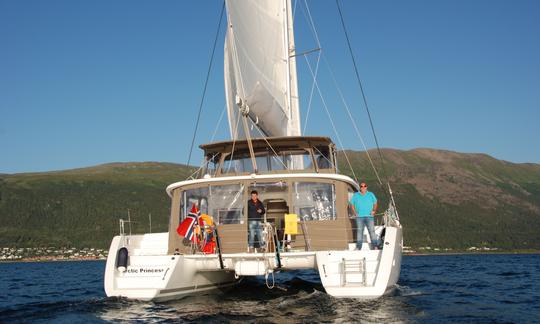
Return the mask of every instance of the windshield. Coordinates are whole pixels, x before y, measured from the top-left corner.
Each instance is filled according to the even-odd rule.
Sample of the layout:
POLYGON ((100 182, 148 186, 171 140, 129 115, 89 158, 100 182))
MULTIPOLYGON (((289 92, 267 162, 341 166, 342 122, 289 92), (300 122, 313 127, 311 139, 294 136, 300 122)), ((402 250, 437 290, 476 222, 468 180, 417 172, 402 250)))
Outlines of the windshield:
MULTIPOLYGON (((271 151, 269 152, 257 153, 256 156, 257 172, 264 172, 286 170, 314 170, 313 164, 310 153, 306 151, 283 152, 277 155, 271 151)), ((222 174, 241 173, 254 173, 252 162, 249 155, 229 155, 224 161, 221 171, 222 174)))

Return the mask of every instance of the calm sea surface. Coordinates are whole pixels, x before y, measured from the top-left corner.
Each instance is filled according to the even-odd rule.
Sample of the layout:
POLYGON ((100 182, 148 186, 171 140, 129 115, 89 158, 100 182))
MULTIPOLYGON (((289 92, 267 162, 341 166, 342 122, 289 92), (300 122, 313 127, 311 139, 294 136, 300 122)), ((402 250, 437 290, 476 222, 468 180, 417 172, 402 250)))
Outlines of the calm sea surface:
POLYGON ((140 302, 114 298, 106 298, 102 286, 105 263, 101 261, 30 263, 0 263, 0 322, 97 322, 120 321, 147 322, 324 322, 519 322, 525 323, 540 322, 540 255, 452 255, 448 256, 405 256, 398 288, 392 295, 365 302, 352 299, 335 299, 324 293, 316 272, 297 272, 276 274, 277 287, 272 290, 267 289, 264 280, 251 279, 245 281, 226 293, 196 296, 165 303, 140 302))

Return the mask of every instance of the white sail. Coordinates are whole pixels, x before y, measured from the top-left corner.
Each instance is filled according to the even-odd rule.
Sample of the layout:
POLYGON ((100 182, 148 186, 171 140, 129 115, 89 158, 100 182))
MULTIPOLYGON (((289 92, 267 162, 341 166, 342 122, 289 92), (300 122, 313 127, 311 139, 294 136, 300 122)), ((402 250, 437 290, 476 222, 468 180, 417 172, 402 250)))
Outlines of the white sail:
POLYGON ((254 122, 249 123, 251 137, 274 136, 293 136, 300 135, 300 129, 295 58, 294 57, 294 40, 290 2, 285 0, 227 0, 228 25, 225 46, 224 68, 225 72, 225 87, 229 122, 232 138, 246 138, 240 117, 239 101, 249 109, 248 117, 254 122))

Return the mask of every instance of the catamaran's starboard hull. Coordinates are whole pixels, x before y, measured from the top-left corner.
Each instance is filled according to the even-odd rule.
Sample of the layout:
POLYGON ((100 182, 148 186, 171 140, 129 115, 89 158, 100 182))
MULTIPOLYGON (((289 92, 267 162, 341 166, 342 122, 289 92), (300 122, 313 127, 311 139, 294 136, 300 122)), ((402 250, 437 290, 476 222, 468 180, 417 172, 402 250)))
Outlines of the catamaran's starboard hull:
POLYGON ((333 251, 317 252, 317 262, 321 281, 327 293, 335 297, 344 298, 355 298, 370 299, 377 298, 392 291, 398 281, 401 267, 402 249, 402 229, 397 227, 387 227, 382 250, 342 251, 333 251))

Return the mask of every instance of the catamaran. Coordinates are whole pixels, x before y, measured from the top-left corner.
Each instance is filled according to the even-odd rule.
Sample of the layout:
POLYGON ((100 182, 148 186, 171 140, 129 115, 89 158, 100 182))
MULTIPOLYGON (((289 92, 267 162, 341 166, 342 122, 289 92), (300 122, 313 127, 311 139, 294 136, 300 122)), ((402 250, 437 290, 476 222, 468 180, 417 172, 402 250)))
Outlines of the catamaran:
POLYGON ((170 184, 165 190, 171 199, 171 212, 168 232, 137 235, 125 234, 124 221, 120 220, 120 235, 113 237, 106 265, 104 286, 107 296, 120 296, 134 299, 160 301, 173 299, 234 285, 245 276, 264 276, 267 282, 283 271, 313 269, 318 272, 325 291, 334 297, 377 298, 392 290, 399 278, 403 243, 401 226, 393 198, 375 231, 381 240, 380 248, 371 250, 366 229, 361 250, 356 248, 356 228, 353 215, 348 203, 353 194, 359 190, 358 183, 350 177, 337 172, 337 146, 327 137, 301 136, 293 26, 290 1, 263 0, 226 0, 227 28, 224 51, 225 88, 231 139, 199 146, 204 151, 204 161, 195 178, 170 184), (261 232, 257 236, 258 245, 254 251, 248 249, 248 202, 251 190, 256 190, 266 209, 261 232))

